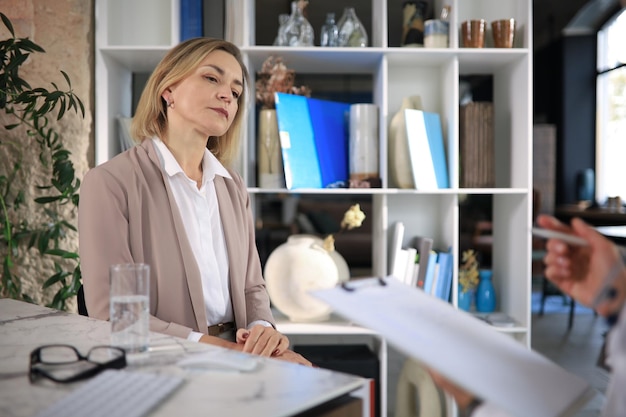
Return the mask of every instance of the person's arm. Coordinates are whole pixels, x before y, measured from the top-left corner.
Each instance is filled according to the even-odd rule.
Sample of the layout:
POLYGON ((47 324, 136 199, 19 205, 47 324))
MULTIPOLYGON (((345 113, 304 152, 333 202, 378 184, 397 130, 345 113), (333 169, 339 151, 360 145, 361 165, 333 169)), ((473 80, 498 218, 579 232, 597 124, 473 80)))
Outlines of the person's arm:
POLYGON ((571 226, 565 225, 552 216, 540 215, 537 220, 538 224, 544 228, 577 235, 587 241, 588 245, 584 246, 569 245, 558 239, 549 239, 546 245, 547 253, 544 258, 545 268, 544 275, 564 292, 582 304, 592 307, 600 314, 614 320, 622 308, 626 299, 626 270, 619 250, 614 243, 579 218, 572 219, 571 226))
MULTIPOLYGON (((103 168, 94 168, 86 174, 81 184, 80 201, 78 215, 79 250, 86 305, 90 317, 109 321, 109 266, 113 264, 132 263, 137 261, 132 256, 129 244, 129 229, 127 191, 125 185, 103 168)), ((191 334, 192 328, 175 323, 164 321, 150 315, 150 330, 184 338, 191 334)))
MULTIPOLYGON (((270 307, 270 301, 263 276, 255 238, 255 230, 250 199, 244 180, 236 173, 231 171, 233 182, 225 183, 229 187, 228 198, 234 201, 233 206, 237 207, 227 221, 235 220, 238 226, 236 228, 230 227, 231 233, 240 233, 237 239, 240 244, 241 252, 236 254, 241 261, 231 269, 232 288, 236 291, 243 291, 243 299, 245 303, 246 325, 245 329, 240 328, 237 332, 237 341, 244 344, 243 351, 266 356, 274 356, 282 354, 289 346, 289 339, 276 330, 273 316, 270 307)), ((240 297, 240 293, 235 293, 232 297, 240 297)), ((227 198, 223 194, 221 198, 227 198)), ((231 240, 234 236, 229 236, 231 240)))

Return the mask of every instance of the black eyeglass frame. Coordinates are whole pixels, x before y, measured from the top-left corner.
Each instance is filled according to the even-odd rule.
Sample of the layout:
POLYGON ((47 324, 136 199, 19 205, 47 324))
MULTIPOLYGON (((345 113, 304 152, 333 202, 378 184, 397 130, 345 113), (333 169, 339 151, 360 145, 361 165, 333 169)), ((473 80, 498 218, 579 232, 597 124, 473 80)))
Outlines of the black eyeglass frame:
POLYGON ((58 383, 69 383, 89 378, 106 369, 121 369, 127 366, 125 349, 113 346, 100 345, 90 348, 86 355, 82 355, 74 346, 65 344, 52 344, 41 346, 30 352, 29 379, 32 384, 38 377, 43 377, 58 383), (44 369, 37 367, 37 365, 58 366, 69 365, 83 361, 94 365, 94 366, 67 378, 58 378, 51 373, 44 369), (43 349, 61 347, 70 349, 75 352, 77 359, 70 361, 50 363, 41 361, 41 353, 43 349), (120 352, 119 356, 103 363, 96 362, 88 359, 91 353, 94 349, 101 349, 104 348, 120 352))

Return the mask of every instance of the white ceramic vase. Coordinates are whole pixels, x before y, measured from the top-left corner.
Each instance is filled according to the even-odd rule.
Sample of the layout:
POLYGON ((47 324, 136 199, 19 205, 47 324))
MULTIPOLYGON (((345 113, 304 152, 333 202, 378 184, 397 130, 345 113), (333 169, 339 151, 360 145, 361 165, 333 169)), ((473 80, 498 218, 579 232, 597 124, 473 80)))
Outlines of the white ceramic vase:
POLYGON ((301 322, 309 322, 325 320, 329 317, 332 308, 308 294, 310 290, 333 288, 339 281, 339 270, 331 254, 322 247, 320 239, 314 236, 306 235, 291 235, 288 240, 273 251, 266 262, 264 273, 267 288, 271 301, 275 307, 292 321, 301 322))
POLYGON ((421 98, 417 95, 403 98, 401 107, 395 115, 393 116, 389 126, 388 145, 388 162, 390 178, 394 187, 408 189, 415 188, 415 183, 413 177, 406 130, 405 109, 413 109, 422 110, 421 98))

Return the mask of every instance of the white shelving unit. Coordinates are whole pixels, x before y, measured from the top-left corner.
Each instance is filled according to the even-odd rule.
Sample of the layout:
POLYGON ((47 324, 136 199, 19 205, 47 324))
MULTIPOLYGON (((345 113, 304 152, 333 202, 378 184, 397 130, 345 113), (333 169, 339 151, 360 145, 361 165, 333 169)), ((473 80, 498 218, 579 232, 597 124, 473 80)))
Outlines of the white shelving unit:
MULTIPOLYGON (((297 190, 298 194, 370 194, 373 201, 373 213, 367 213, 373 223, 373 274, 384 275, 387 269, 387 231, 395 221, 404 221, 407 239, 415 235, 432 236, 438 248, 451 247, 456 260, 459 256, 460 197, 467 194, 492 195, 494 234, 493 257, 494 282, 498 297, 498 309, 513 317, 519 325, 505 331, 530 348, 532 176, 532 0, 435 0, 435 11, 448 4, 453 8, 450 17, 450 48, 442 49, 388 47, 388 30, 399 31, 395 16, 388 16, 387 0, 371 0, 372 14, 371 46, 367 48, 284 48, 254 45, 255 7, 269 7, 269 0, 230 0, 237 11, 238 39, 253 82, 255 74, 269 55, 279 55, 297 72, 312 74, 370 74, 373 80, 372 91, 373 101, 380 108, 380 166, 383 188, 366 190, 297 190), (451 188, 433 191, 390 189, 387 172, 387 129, 391 118, 400 107, 403 96, 420 94, 425 111, 440 113, 446 139, 451 188), (459 189, 459 80, 462 75, 484 74, 493 76, 496 150, 496 187, 487 189, 459 189), (513 49, 490 49, 491 30, 486 33, 487 47, 483 49, 460 49, 458 35, 461 21, 483 17, 487 22, 510 17, 517 19, 516 40, 513 49)), ((149 72, 171 47, 178 42, 179 0, 135 0, 132 7, 124 0, 96 0, 96 163, 102 163, 119 152, 115 119, 117 115, 131 116, 132 72, 149 72)), ((249 118, 241 159, 241 173, 248 183, 252 199, 259 195, 290 192, 256 188, 255 167, 256 124, 253 101, 249 100, 247 110, 249 118)), ((456 305, 458 270, 454 267, 453 303, 456 305)))

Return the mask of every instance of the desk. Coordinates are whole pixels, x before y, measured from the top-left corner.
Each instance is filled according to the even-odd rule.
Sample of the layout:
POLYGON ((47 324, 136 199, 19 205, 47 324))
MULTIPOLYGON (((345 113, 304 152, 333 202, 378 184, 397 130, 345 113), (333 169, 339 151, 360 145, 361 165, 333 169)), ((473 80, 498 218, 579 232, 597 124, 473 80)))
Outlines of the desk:
POLYGON ((304 323, 292 322, 283 314, 276 310, 272 310, 275 319, 277 330, 289 337, 291 346, 300 344, 319 345, 347 344, 360 343, 367 344, 370 349, 377 354, 380 366, 379 385, 380 391, 379 395, 380 401, 379 416, 387 416, 387 345, 386 340, 376 332, 366 328, 355 325, 340 317, 333 315, 327 320, 318 322, 304 323))
POLYGON ((603 226, 626 225, 626 211, 622 211, 613 209, 601 208, 600 207, 594 208, 581 209, 576 205, 562 205, 555 208, 555 216, 565 222, 569 222, 574 217, 578 217, 595 226, 603 226))
POLYGON ((600 226, 595 228, 596 230, 619 245, 626 245, 626 226, 600 226))
MULTIPOLYGON (((272 417, 296 415, 343 396, 357 392, 364 398, 363 404, 368 404, 369 381, 358 377, 317 368, 310 368, 269 358, 258 358, 261 362, 255 371, 243 374, 223 373, 219 371, 186 371, 176 366, 176 362, 189 353, 223 348, 188 341, 157 333, 150 333, 150 346, 159 348, 140 364, 130 364, 126 369, 182 375, 186 382, 172 396, 150 413, 150 417, 161 417, 177 415, 194 416, 263 416, 272 417), (242 396, 242 392, 255 394, 242 396)), ((94 345, 110 343, 110 324, 106 322, 9 299, 0 299, 0 415, 4 417, 22 417, 32 416, 63 397, 81 384, 30 384, 28 377, 29 353, 38 346, 53 343, 64 343, 73 345, 84 352, 94 345)))

